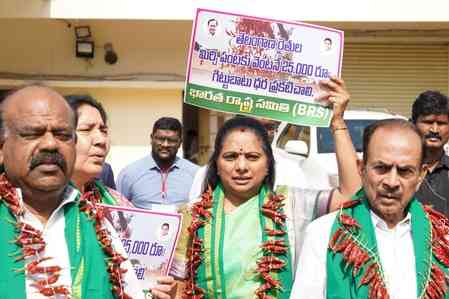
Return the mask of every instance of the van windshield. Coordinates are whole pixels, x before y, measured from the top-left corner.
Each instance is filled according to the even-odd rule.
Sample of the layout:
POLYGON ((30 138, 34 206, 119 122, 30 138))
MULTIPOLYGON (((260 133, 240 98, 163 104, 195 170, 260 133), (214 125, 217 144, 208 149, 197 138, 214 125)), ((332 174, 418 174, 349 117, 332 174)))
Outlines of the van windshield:
MULTIPOLYGON (((363 132, 365 127, 376 121, 375 119, 358 119, 356 120, 345 120, 351 136, 352 141, 357 152, 362 152, 363 136, 363 132)), ((326 128, 318 127, 317 130, 317 147, 318 153, 335 153, 335 147, 333 138, 331 133, 330 128, 326 128)))

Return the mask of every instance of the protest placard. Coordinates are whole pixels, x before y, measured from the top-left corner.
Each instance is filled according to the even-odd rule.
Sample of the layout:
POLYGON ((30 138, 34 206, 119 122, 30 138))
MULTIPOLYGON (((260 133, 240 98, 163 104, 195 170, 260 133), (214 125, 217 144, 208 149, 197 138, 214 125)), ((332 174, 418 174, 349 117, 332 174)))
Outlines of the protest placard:
POLYGON ((198 8, 194 23, 189 54, 186 82, 185 102, 200 107, 225 112, 250 115, 286 121, 291 123, 321 126, 328 126, 333 112, 313 100, 322 92, 318 82, 332 75, 340 76, 342 64, 344 36, 342 31, 321 26, 296 22, 290 22, 246 16, 198 8))
POLYGON ((150 288, 155 285, 157 276, 166 276, 170 267, 172 262, 177 241, 180 233, 182 218, 181 214, 173 213, 158 212, 134 208, 104 205, 100 205, 103 209, 105 216, 115 229, 122 242, 123 246, 126 251, 144 291, 147 294, 150 288))

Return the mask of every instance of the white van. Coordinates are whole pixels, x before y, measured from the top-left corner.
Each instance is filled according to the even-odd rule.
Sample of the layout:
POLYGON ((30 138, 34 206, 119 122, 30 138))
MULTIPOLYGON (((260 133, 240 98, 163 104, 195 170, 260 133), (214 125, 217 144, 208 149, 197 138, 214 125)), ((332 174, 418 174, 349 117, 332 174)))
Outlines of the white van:
MULTIPOLYGON (((273 149, 280 155, 300 165, 307 179, 309 188, 318 189, 326 189, 338 186, 338 173, 333 140, 331 132, 329 128, 325 128, 312 126, 300 126, 282 122, 273 141, 273 149)), ((361 155, 362 151, 362 138, 364 128, 377 120, 392 118, 406 118, 403 116, 385 111, 384 112, 365 110, 346 110, 344 117, 357 152, 361 155)))

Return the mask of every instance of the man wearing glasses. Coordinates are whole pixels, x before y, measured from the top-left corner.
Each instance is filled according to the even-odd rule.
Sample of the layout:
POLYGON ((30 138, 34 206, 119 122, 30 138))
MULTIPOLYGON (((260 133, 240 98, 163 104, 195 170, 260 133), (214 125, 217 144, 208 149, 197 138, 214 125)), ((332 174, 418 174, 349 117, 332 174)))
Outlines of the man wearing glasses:
POLYGON ((151 136, 151 154, 130 164, 121 171, 118 177, 117 185, 119 191, 133 203, 136 207, 150 209, 159 209, 165 206, 176 206, 188 201, 188 196, 191 185, 198 166, 185 159, 176 156, 178 150, 182 141, 182 125, 177 119, 168 117, 162 117, 155 122, 151 136))

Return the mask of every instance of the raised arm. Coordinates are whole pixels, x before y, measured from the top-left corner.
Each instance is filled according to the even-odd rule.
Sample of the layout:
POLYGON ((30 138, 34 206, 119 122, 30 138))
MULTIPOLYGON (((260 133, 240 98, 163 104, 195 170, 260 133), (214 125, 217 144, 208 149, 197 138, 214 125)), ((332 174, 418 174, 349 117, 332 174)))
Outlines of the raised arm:
POLYGON ((361 181, 357 167, 357 155, 350 136, 349 131, 343 118, 344 112, 350 100, 350 95, 343 80, 332 76, 330 79, 321 81, 320 85, 327 91, 320 96, 319 100, 329 103, 333 109, 333 117, 331 121, 331 129, 334 139, 339 179, 339 188, 333 193, 329 207, 330 211, 338 209, 342 203, 348 200, 361 186, 361 181))

